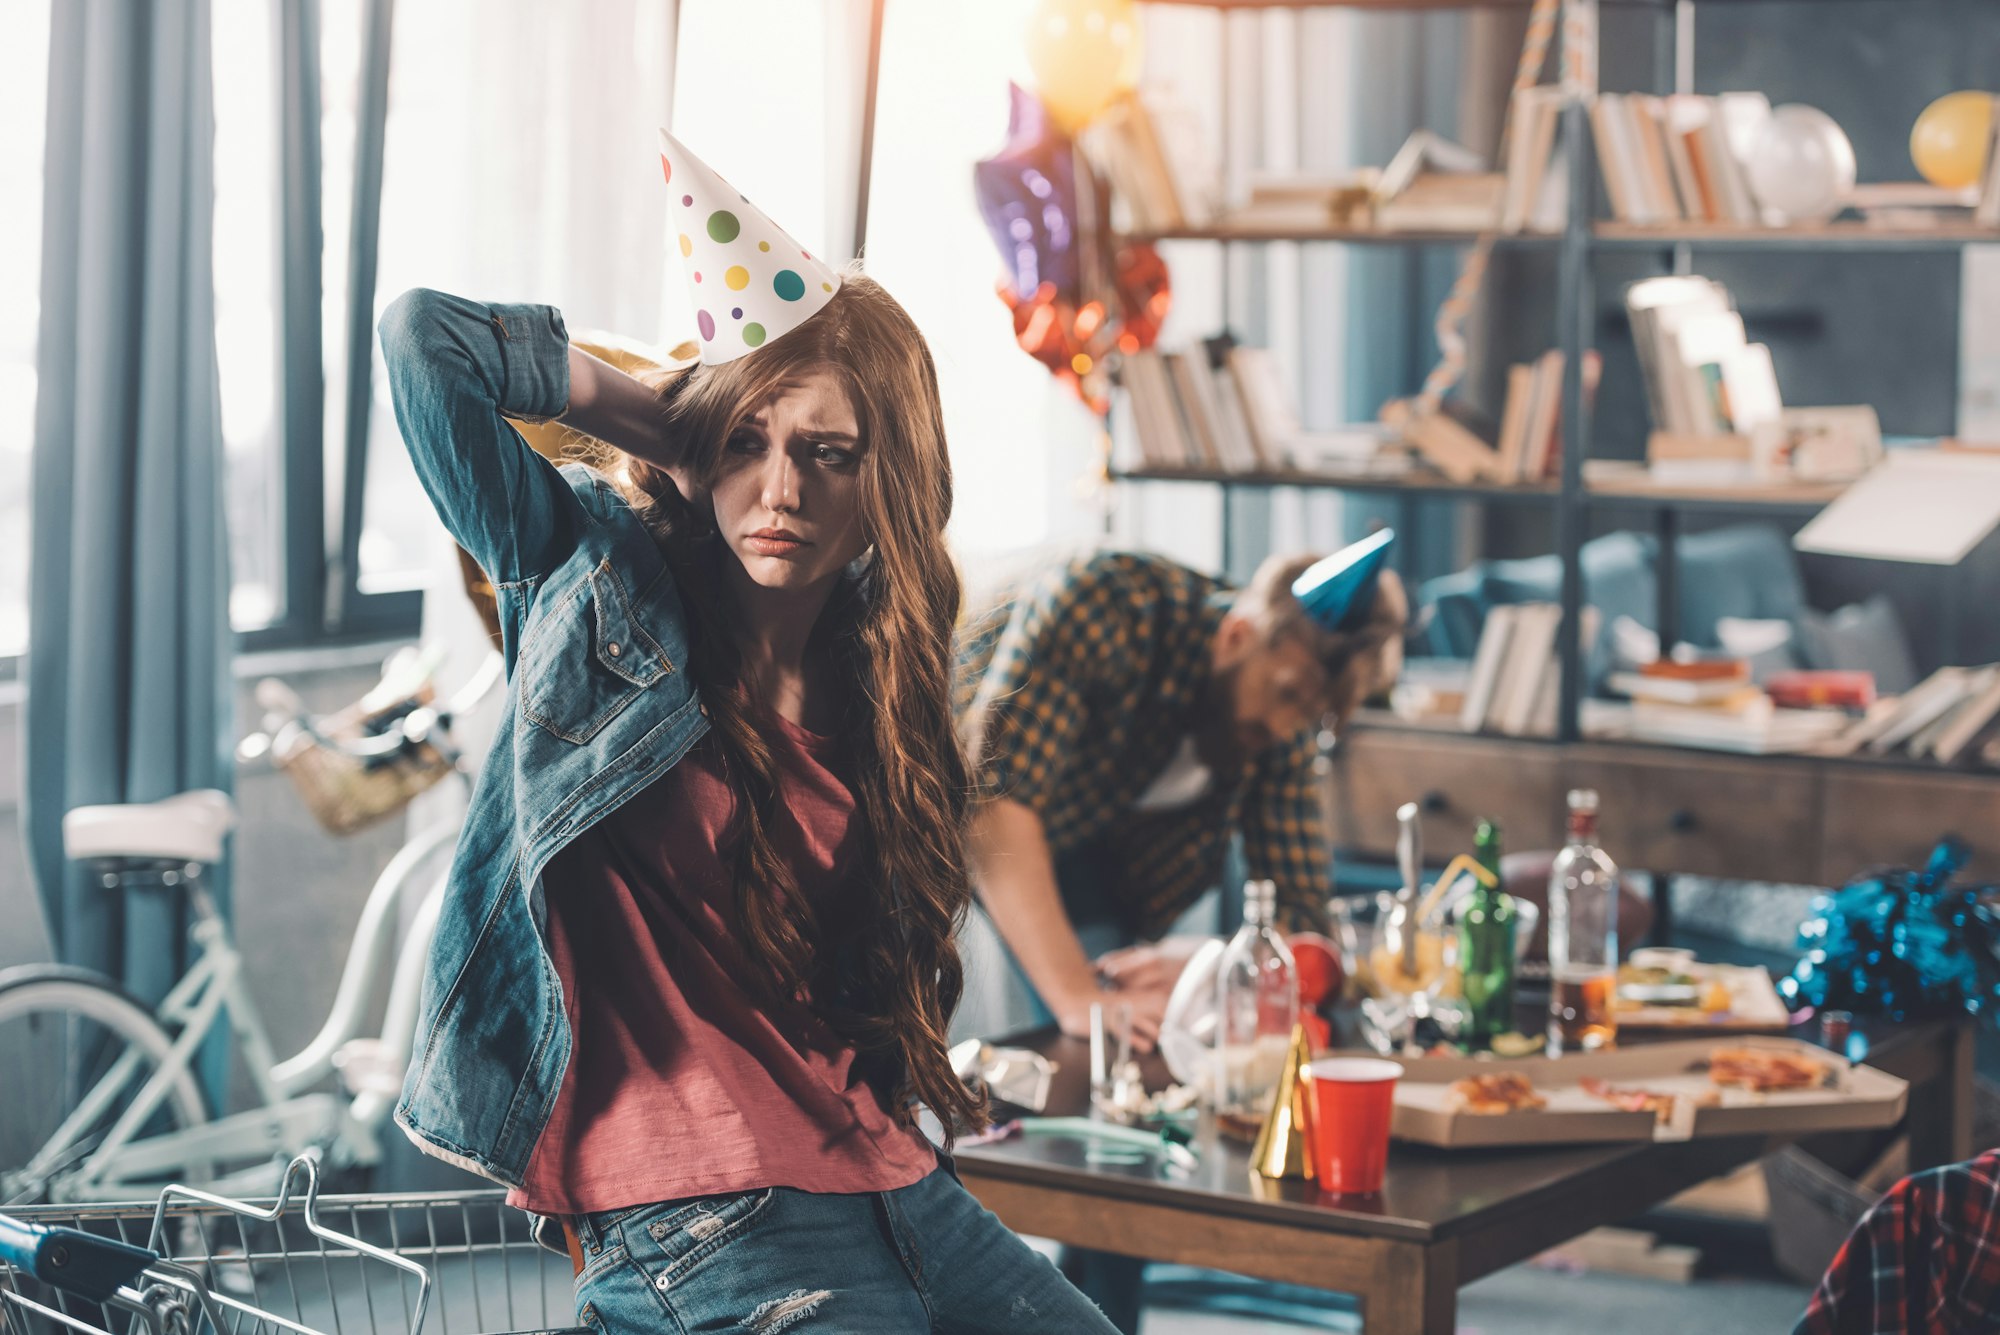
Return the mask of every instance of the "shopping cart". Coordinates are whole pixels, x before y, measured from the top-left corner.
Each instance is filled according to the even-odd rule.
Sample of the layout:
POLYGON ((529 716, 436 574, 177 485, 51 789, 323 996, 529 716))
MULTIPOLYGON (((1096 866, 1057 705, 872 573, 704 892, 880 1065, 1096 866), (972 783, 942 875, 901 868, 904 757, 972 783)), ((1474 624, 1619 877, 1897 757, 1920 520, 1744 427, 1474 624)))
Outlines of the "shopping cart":
POLYGON ((274 1201, 241 1203, 186 1186, 169 1186, 155 1203, 30 1208, 0 1218, 0 1335, 463 1335, 499 1331, 569 1331, 572 1271, 566 1259, 534 1244, 524 1215, 506 1206, 501 1192, 349 1196, 321 1196, 316 1162, 302 1157, 291 1164, 274 1201))

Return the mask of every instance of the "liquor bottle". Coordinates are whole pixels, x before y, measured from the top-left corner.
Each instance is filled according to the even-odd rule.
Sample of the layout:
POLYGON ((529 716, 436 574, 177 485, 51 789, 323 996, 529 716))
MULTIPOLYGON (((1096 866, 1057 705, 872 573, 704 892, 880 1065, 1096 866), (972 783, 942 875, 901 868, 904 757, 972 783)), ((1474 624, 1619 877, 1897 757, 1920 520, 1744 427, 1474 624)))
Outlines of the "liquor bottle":
POLYGON ((1218 972, 1218 1009, 1215 1050, 1217 1111, 1225 1115, 1257 1119, 1264 1114, 1283 1070, 1299 1008, 1296 965, 1287 945, 1275 929, 1275 884, 1267 879, 1245 884, 1244 922, 1224 949, 1218 972))
POLYGON ((1515 957, 1516 910, 1512 900, 1500 888, 1501 835, 1496 823, 1481 820, 1475 834, 1475 860, 1491 880, 1479 879, 1460 914, 1459 953, 1462 992, 1468 1013, 1460 1037, 1474 1050, 1488 1047, 1495 1036, 1514 1031, 1515 957))
POLYGON ((1550 1055, 1612 1046, 1617 1030, 1613 1002, 1617 961, 1616 917, 1619 893, 1619 869, 1597 844, 1598 795, 1594 790, 1580 789, 1568 793, 1568 842, 1555 858, 1548 891, 1549 913, 1548 952, 1552 976, 1548 1039, 1550 1055))

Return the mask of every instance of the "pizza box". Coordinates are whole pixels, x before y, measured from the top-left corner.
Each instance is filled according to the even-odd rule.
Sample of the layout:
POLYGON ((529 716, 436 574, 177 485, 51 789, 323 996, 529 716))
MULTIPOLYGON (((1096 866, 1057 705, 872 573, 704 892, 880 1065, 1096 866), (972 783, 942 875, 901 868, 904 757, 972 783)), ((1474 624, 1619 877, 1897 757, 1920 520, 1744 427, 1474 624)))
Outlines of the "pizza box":
POLYGON ((1614 996, 1614 1016, 1622 1032, 1707 1033, 1729 1034, 1746 1033, 1784 1034, 1791 1026, 1792 1016, 1778 995, 1769 971, 1761 966, 1749 967, 1722 964, 1696 963, 1689 970, 1696 981, 1691 990, 1696 998, 1695 1004, 1654 1004, 1643 990, 1621 984, 1614 996), (1730 1004, 1726 1010, 1708 1011, 1699 1004, 1699 994, 1711 983, 1720 983, 1729 993, 1730 1004))
POLYGON ((1888 1128, 1902 1120, 1908 1088, 1904 1081, 1798 1040, 1730 1037, 1640 1044, 1598 1053, 1514 1059, 1437 1057, 1407 1059, 1395 1092, 1392 1137, 1447 1148, 1680 1139, 1749 1134, 1796 1134, 1810 1131, 1888 1128), (1722 1047, 1767 1050, 1808 1057, 1829 1069, 1825 1088, 1759 1093, 1740 1088, 1718 1088, 1707 1077, 1709 1054, 1722 1047), (1449 1107, 1448 1087, 1461 1077, 1505 1070, 1521 1073, 1548 1102, 1545 1109, 1493 1114, 1458 1112, 1449 1107), (1664 1120, 1651 1110, 1627 1111, 1585 1091, 1579 1083, 1587 1078, 1679 1097, 1664 1120), (1693 1100, 1712 1091, 1720 1097, 1718 1106, 1700 1107, 1693 1100))

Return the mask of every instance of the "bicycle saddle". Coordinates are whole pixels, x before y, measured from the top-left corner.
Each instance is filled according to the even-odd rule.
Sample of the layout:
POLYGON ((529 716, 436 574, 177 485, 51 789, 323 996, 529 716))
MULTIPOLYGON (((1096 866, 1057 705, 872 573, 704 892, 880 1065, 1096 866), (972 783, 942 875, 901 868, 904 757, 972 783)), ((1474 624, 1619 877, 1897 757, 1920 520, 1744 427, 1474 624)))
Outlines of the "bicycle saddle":
POLYGON ((138 858, 215 864, 221 860, 223 838, 236 824, 236 810, 229 796, 213 788, 185 792, 156 802, 88 806, 71 809, 62 820, 66 856, 76 861, 100 858, 138 858))

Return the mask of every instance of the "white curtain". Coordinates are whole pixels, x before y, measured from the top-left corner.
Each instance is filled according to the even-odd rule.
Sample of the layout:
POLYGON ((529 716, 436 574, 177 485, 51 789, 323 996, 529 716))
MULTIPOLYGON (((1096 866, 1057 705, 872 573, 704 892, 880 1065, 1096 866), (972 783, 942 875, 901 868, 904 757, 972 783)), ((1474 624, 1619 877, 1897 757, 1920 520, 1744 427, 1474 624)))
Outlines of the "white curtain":
MULTIPOLYGON (((552 5, 542 0, 425 0, 397 7, 384 173, 377 308, 411 286, 432 287, 484 300, 543 301, 560 307, 573 334, 607 330, 646 342, 671 343, 680 336, 680 274, 665 261, 666 208, 655 129, 668 122, 674 83, 675 0, 608 0, 552 5)), ((447 691, 467 679, 488 652, 484 631, 462 588, 453 547, 415 484, 379 371, 371 420, 367 531, 393 535, 400 548, 418 553, 426 591, 421 640, 447 652, 438 680, 447 691)), ((421 798, 410 814, 413 829, 456 816, 461 798, 447 785, 421 798)), ((459 729, 471 757, 483 756, 498 710, 497 695, 459 729)))

